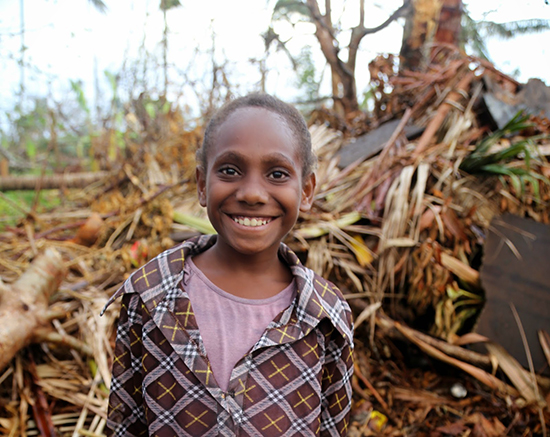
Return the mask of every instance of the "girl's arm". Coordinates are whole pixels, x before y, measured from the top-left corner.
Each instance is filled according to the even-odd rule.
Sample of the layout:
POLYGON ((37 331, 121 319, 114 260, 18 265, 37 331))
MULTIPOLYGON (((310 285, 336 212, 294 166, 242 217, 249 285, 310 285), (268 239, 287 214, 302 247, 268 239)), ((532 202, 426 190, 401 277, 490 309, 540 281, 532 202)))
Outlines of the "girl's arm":
POLYGON ((321 413, 320 436, 343 436, 347 435, 350 417, 352 395, 351 378, 353 371, 353 363, 352 348, 349 342, 344 339, 336 330, 334 330, 327 347, 325 364, 323 368, 323 372, 321 402, 321 413))
POLYGON ((121 310, 118 324, 116 344, 114 354, 111 387, 109 399, 107 424, 110 429, 108 435, 123 436, 130 436, 147 435, 147 428, 142 395, 142 383, 143 379, 142 368, 142 325, 141 310, 142 306, 140 297, 136 294, 123 294, 121 310))

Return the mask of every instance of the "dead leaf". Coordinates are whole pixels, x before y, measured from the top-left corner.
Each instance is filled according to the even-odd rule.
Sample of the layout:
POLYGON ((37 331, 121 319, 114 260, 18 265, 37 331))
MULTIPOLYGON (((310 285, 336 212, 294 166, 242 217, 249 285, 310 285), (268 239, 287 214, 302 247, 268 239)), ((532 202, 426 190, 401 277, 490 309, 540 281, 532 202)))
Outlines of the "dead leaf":
POLYGON ((453 436, 457 436, 462 434, 463 433, 467 430, 467 428, 462 420, 460 420, 456 422, 455 423, 443 426, 437 427, 436 430, 447 435, 453 436))
POLYGON ((484 343, 490 340, 486 337, 474 332, 473 332, 465 334, 459 337, 455 337, 452 342, 453 344, 461 346, 474 343, 484 343))
POLYGON ((508 376, 512 383, 528 403, 535 403, 542 407, 546 407, 546 401, 540 396, 538 388, 533 385, 534 383, 530 373, 526 371, 520 363, 501 346, 494 343, 487 343, 486 347, 492 355, 496 357, 499 365, 507 376, 508 376))

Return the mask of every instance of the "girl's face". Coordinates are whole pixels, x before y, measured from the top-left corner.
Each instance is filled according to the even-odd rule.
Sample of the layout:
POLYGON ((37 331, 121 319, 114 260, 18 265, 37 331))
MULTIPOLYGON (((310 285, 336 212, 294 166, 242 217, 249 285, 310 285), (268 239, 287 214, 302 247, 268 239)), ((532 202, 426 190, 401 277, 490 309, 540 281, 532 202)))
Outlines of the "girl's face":
POLYGON ((276 255, 280 243, 294 225, 300 211, 307 211, 311 206, 315 185, 315 174, 304 176, 298 144, 287 124, 281 116, 262 108, 248 107, 235 111, 219 128, 213 144, 206 157, 207 169, 197 167, 198 192, 200 204, 206 207, 210 221, 218 233, 217 245, 243 255, 262 254, 276 255))

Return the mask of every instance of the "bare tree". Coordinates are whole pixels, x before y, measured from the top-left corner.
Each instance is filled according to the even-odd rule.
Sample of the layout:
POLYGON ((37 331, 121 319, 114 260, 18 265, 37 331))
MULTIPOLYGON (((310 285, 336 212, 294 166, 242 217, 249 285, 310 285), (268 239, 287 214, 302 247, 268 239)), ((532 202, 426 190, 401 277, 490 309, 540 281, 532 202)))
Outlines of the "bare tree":
POLYGON ((382 30, 405 13, 411 0, 404 0, 403 5, 394 12, 380 25, 373 28, 365 28, 365 0, 359 1, 359 17, 357 25, 351 29, 351 35, 345 50, 348 54, 347 59, 342 59, 342 49, 338 40, 338 31, 333 24, 331 15, 332 11, 331 0, 324 0, 324 14, 321 10, 318 0, 304 0, 300 1, 284 0, 279 0, 274 11, 274 17, 288 19, 290 14, 297 13, 314 24, 316 29, 315 34, 323 54, 331 68, 332 86, 332 95, 334 103, 334 109, 342 116, 359 110, 356 89, 355 74, 357 55, 361 41, 365 36, 382 30))

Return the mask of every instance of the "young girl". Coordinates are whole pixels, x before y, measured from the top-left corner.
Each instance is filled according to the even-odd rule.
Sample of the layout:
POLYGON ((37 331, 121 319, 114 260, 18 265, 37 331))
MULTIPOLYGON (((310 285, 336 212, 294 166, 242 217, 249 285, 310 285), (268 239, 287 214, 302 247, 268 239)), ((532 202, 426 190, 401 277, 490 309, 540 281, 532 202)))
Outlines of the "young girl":
POLYGON ((197 180, 199 203, 205 207, 217 235, 194 238, 161 254, 134 273, 108 303, 122 295, 122 306, 118 330, 109 403, 108 424, 116 436, 291 436, 346 435, 350 413, 353 335, 350 309, 337 288, 301 264, 297 256, 281 242, 295 223, 299 213, 311 207, 316 182, 313 170, 315 159, 307 126, 297 110, 275 98, 264 94, 254 94, 232 101, 222 108, 208 124, 202 148, 198 152, 197 180))

